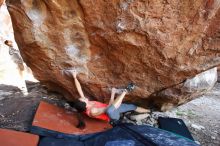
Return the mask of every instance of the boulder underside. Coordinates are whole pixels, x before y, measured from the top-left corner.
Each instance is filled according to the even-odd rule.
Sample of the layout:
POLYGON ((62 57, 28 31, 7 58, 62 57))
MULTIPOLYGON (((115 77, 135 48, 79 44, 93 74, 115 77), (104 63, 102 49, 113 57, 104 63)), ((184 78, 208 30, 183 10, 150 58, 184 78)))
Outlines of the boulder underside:
MULTIPOLYGON (((181 104, 194 98, 213 86, 216 78, 215 74, 216 68, 211 70, 213 77, 206 89, 202 90, 185 91, 189 79, 192 78, 197 74, 219 65, 220 63, 219 51, 220 41, 220 0, 191 0, 187 1, 175 0, 164 1, 164 0, 145 1, 139 0, 110 0, 106 1, 92 0, 55 0, 51 1, 37 0, 39 1, 29 0, 25 1, 19 0, 7 0, 6 2, 11 16, 15 34, 15 38, 23 58, 26 63, 32 70, 36 78, 51 89, 62 93, 69 100, 77 98, 77 93, 73 82, 73 78, 62 73, 64 70, 75 68, 80 74, 78 77, 87 96, 99 101, 108 102, 111 87, 121 88, 132 82, 136 84, 136 88, 133 92, 129 94, 126 100, 139 103, 146 105, 148 101, 152 102, 163 110, 181 104), (174 90, 178 92, 174 96, 174 90)), ((203 76, 199 80, 203 81, 203 76)))

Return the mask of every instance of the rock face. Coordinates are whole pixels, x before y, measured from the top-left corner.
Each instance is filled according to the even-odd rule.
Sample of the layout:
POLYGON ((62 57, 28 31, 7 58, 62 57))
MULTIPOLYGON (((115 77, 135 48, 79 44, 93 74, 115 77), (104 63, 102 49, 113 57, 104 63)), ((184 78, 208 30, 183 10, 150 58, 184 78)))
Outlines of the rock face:
MULTIPOLYGON (((149 1, 133 0, 110 0, 106 1, 92 0, 62 0, 46 1, 40 0, 36 1, 32 0, 25 1, 17 0, 7 0, 6 2, 11 16, 16 39, 24 60, 30 66, 34 73, 35 77, 50 88, 64 94, 66 98, 71 99, 76 98, 76 91, 72 78, 63 74, 63 70, 75 67, 80 73, 79 78, 85 92, 89 97, 103 101, 108 101, 109 95, 109 89, 112 87, 122 87, 130 82, 134 82, 137 86, 136 90, 128 95, 127 99, 136 102, 149 99, 158 100, 158 98, 149 98, 150 95, 154 95, 167 88, 173 87, 192 77, 201 72, 220 64, 219 52, 220 41, 219 37, 220 31, 220 0, 198 0, 182 1, 170 0, 166 1, 162 0, 149 1)), ((167 102, 174 104, 180 104, 195 97, 180 95, 179 99, 182 102, 174 102, 173 97, 169 97, 167 102)))

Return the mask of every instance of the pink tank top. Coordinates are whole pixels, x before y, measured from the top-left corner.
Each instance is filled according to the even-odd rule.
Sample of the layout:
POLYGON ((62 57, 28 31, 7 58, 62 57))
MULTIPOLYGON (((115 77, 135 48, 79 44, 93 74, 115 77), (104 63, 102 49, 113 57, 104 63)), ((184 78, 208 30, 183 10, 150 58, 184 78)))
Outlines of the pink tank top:
MULTIPOLYGON (((109 116, 105 113, 102 114, 97 116, 93 116, 93 118, 94 118, 102 120, 107 121, 109 122, 110 120, 109 116)), ((88 101, 94 104, 93 108, 94 107, 99 108, 107 107, 109 105, 100 102, 94 101, 88 101)), ((87 108, 85 112, 89 117, 90 115, 90 113, 91 109, 89 108, 87 108)))

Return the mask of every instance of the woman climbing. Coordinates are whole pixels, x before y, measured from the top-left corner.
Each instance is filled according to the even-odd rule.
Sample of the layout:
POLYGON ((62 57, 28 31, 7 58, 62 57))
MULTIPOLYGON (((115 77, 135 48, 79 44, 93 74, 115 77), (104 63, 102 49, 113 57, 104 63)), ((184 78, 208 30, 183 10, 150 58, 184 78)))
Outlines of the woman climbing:
POLYGON ((120 118, 120 114, 123 113, 130 111, 135 111, 138 113, 146 113, 150 112, 150 110, 142 108, 143 107, 138 107, 132 104, 126 104, 122 103, 123 100, 126 94, 134 89, 134 85, 130 83, 126 89, 119 90, 119 89, 112 88, 111 92, 111 96, 110 100, 108 104, 105 104, 97 101, 93 101, 87 100, 89 99, 85 97, 80 84, 77 78, 77 73, 74 69, 74 71, 70 72, 74 79, 75 85, 80 96, 80 98, 74 102, 70 103, 70 105, 74 107, 78 112, 82 112, 84 113, 90 117, 107 121, 113 123, 117 123, 120 118), (115 95, 117 91, 121 91, 121 93, 115 100, 115 95))

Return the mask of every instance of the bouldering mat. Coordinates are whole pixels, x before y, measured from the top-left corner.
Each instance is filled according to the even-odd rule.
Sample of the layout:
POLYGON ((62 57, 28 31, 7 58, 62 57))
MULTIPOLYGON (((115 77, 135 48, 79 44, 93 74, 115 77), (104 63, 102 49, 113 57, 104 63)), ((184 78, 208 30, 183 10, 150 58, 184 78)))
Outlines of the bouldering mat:
POLYGON ((188 139, 186 139, 170 132, 149 126, 145 125, 137 125, 123 124, 119 124, 113 128, 103 132, 102 133, 94 134, 90 137, 84 138, 78 140, 68 137, 61 139, 50 137, 45 137, 40 141, 39 146, 72 146, 70 145, 79 146, 132 146, 199 146, 196 143, 188 139))
POLYGON ((40 136, 32 134, 21 132, 10 130, 4 129, 0 129, 0 145, 3 146, 36 146, 38 145, 39 137, 40 136))
POLYGON ((182 119, 174 118, 162 117, 160 117, 158 118, 159 128, 175 133, 190 139, 194 141, 193 137, 192 136, 187 127, 182 119))
POLYGON ((48 136, 48 134, 63 133, 67 135, 83 135, 95 133, 100 132, 102 132, 108 129, 112 128, 112 126, 107 122, 91 118, 87 116, 83 116, 86 124, 86 128, 82 130, 76 127, 78 123, 78 119, 77 118, 76 113, 66 110, 65 109, 52 104, 47 103, 42 101, 39 106, 35 115, 34 119, 32 123, 31 132, 34 133, 44 136, 48 136), (48 133, 45 135, 43 134, 48 133))

